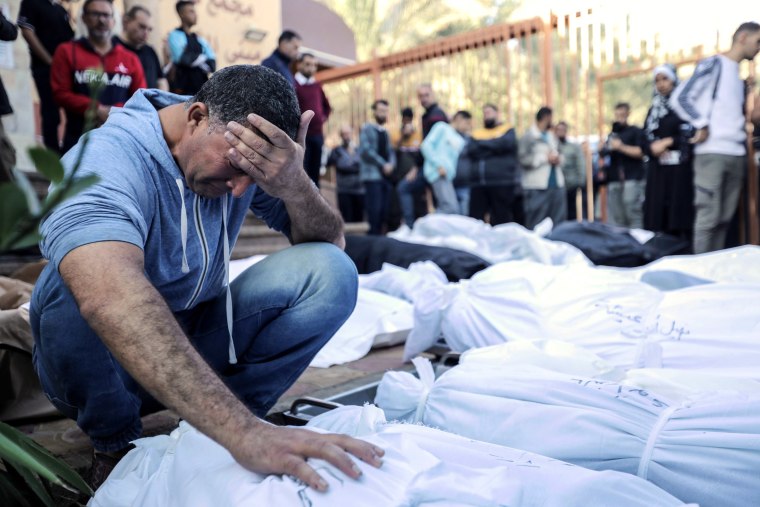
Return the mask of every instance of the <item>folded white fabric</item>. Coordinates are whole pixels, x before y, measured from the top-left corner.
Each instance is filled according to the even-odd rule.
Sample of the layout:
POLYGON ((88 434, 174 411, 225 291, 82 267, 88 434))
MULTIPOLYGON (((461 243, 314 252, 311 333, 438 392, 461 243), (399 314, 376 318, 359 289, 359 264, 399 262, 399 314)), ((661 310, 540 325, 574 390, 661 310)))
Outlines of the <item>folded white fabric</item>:
POLYGON ((612 272, 577 266, 547 266, 525 261, 514 261, 493 266, 477 274, 470 280, 422 291, 415 302, 415 325, 406 342, 404 358, 409 359, 430 347, 441 334, 453 350, 462 352, 474 348, 514 341, 561 340, 581 346, 613 364, 626 369, 640 367, 666 367, 682 369, 700 369, 709 373, 760 379, 760 314, 756 303, 760 298, 760 283, 716 283, 663 292, 643 283, 612 272))
MULTIPOLYGON (((387 235, 398 240, 413 243, 447 247, 465 251, 474 254, 491 263, 496 263, 511 260, 529 259, 543 264, 556 265, 576 264, 583 265, 592 265, 587 257, 577 248, 569 244, 547 240, 537 233, 514 223, 501 224, 493 227, 479 220, 459 215, 437 214, 430 214, 415 221, 413 229, 403 227, 387 235)), ((551 230, 550 223, 546 232, 551 230)))
POLYGON ((361 506, 461 506, 564 507, 602 505, 654 507, 684 505, 680 501, 650 483, 633 476, 616 472, 596 472, 527 452, 465 438, 422 426, 386 424, 381 410, 368 407, 343 407, 309 423, 315 431, 336 430, 354 434, 385 449, 384 464, 379 470, 358 461, 364 475, 359 481, 352 480, 322 460, 309 460, 331 487, 326 493, 319 493, 288 477, 256 475, 237 464, 226 450, 185 423, 170 435, 137 440, 136 447, 119 464, 88 505, 92 507, 188 507, 265 505, 282 507, 361 506))
POLYGON ((413 326, 413 306, 406 301, 377 291, 359 288, 356 307, 348 319, 312 360, 309 366, 324 368, 337 364, 342 364, 362 358, 374 347, 392 346, 404 342, 413 326))
MULTIPOLYGON (((645 274, 661 271, 672 271, 716 282, 749 282, 760 283, 760 247, 749 245, 696 255, 670 256, 660 259, 642 267, 622 270, 639 279, 645 274)), ((600 268, 604 269, 615 269, 613 268, 600 268)))
MULTIPOLYGON (((615 470, 637 475, 650 481, 683 501, 718 507, 760 505, 758 478, 760 457, 760 383, 743 379, 700 377, 693 372, 632 371, 620 382, 601 380, 565 372, 559 373, 529 364, 493 360, 498 354, 472 356, 434 381, 431 364, 422 358, 415 359, 421 378, 402 372, 387 372, 379 386, 376 401, 390 419, 422 423, 475 439, 520 448, 596 470, 615 470)), ((585 363, 581 356, 579 363, 582 371, 597 368, 605 375, 613 372, 601 364, 585 363)), ((562 353, 535 362, 560 360, 562 353)), ((515 357, 525 360, 530 354, 518 351, 515 357)))
POLYGON ((407 340, 405 356, 408 360, 431 346, 442 333, 451 349, 458 351, 516 340, 561 339, 568 341, 581 338, 593 338, 602 345, 618 338, 621 333, 628 333, 632 340, 638 340, 642 331, 639 322, 621 319, 620 315, 631 315, 639 319, 652 313, 662 296, 661 292, 648 285, 609 271, 602 272, 587 266, 549 266, 529 261, 513 261, 494 265, 476 274, 470 279, 438 287, 431 287, 418 293, 415 302, 415 327, 407 340))
POLYGON ((384 263, 381 270, 367 275, 359 275, 359 287, 378 291, 413 303, 417 299, 416 294, 431 288, 443 286, 449 282, 442 269, 432 261, 414 262, 406 269, 388 263, 384 263))

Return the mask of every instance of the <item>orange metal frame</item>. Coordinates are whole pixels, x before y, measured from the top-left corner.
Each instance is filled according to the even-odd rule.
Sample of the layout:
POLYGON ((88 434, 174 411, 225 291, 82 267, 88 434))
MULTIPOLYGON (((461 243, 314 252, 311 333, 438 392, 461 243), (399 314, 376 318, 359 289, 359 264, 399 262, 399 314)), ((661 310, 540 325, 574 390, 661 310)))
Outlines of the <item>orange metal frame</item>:
POLYGON ((495 25, 477 30, 440 39, 409 50, 377 58, 350 66, 324 70, 316 73, 316 79, 325 84, 368 75, 373 76, 375 99, 382 98, 382 84, 380 75, 383 71, 415 64, 421 62, 503 42, 531 34, 542 33, 546 34, 543 50, 544 67, 543 71, 545 103, 550 105, 552 97, 553 75, 551 68, 551 35, 553 27, 556 23, 556 17, 552 16, 551 22, 547 23, 539 17, 515 23, 495 25))

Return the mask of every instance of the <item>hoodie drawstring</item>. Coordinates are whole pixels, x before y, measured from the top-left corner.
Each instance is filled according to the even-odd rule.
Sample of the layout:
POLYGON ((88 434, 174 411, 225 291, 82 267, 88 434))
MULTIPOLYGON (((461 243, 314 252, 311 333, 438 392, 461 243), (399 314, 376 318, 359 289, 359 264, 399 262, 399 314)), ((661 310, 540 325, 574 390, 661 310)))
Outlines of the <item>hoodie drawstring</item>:
POLYGON ((188 233, 187 230, 188 226, 187 219, 187 212, 184 197, 184 182, 182 178, 177 178, 175 181, 179 189, 181 204, 180 226, 182 250, 182 264, 181 269, 182 273, 189 273, 189 267, 187 259, 187 237, 188 233))
POLYGON ((226 300, 226 315, 229 337, 229 364, 236 364, 237 360, 233 336, 233 311, 229 277, 230 253, 230 248, 227 227, 228 194, 224 194, 222 215, 223 219, 223 236, 225 276, 226 300))
MULTIPOLYGON (((224 194, 222 208, 223 228, 224 280, 226 295, 226 302, 225 306, 229 340, 229 364, 237 364, 237 358, 233 338, 233 311, 229 277, 230 253, 230 249, 227 226, 228 218, 228 194, 224 194)), ((187 239, 188 233, 187 212, 184 197, 184 182, 182 178, 177 178, 175 181, 179 189, 181 204, 180 228, 183 256, 181 269, 183 273, 189 273, 189 267, 187 259, 187 239)))

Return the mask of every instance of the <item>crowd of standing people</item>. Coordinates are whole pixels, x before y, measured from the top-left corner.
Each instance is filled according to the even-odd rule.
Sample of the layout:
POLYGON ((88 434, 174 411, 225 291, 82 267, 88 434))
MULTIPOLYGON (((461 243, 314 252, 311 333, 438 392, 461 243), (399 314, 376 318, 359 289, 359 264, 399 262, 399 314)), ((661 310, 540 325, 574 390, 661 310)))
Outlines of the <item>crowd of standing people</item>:
MULTIPOLYGON (((392 104, 382 98, 372 104, 371 120, 361 127, 358 144, 350 125, 340 127, 340 143, 323 158, 324 128, 333 108, 316 77, 317 57, 300 51, 301 36, 287 29, 279 36, 277 48, 261 64, 280 73, 294 88, 302 111, 314 111, 305 140, 304 170, 318 187, 324 159, 337 176, 337 201, 346 222, 368 220, 370 234, 382 234, 404 223, 409 226, 431 210, 465 215, 495 224, 514 222, 532 228, 549 216, 554 223, 588 217, 586 152, 567 135, 571 127, 564 121, 555 122, 552 108, 540 107, 533 123, 521 136, 501 119, 497 104, 482 104, 482 126, 474 129, 471 111, 458 111, 450 118, 439 104, 431 83, 418 85, 417 94, 422 113, 418 123, 412 106, 401 109, 401 126, 391 132, 386 127, 392 104)), ((737 205, 746 172, 745 100, 751 90, 739 77, 739 63, 753 59, 758 51, 760 24, 744 22, 734 34, 730 51, 701 60, 691 78, 680 83, 675 66, 663 63, 654 70, 653 100, 642 128, 628 122, 632 107, 623 101, 616 105, 610 135, 600 144, 593 173, 595 190, 606 186, 608 220, 611 224, 666 233, 688 241, 696 254, 722 248, 737 205)), ((30 48, 32 74, 39 97, 42 138, 46 146, 62 155, 77 143, 85 128, 85 113, 91 104, 94 82, 100 87, 93 126, 104 124, 112 107, 120 107, 140 88, 155 88, 193 96, 216 69, 216 56, 211 45, 194 31, 198 18, 193 0, 175 2, 180 25, 166 36, 162 57, 148 42, 152 29, 151 12, 136 4, 123 14, 121 35, 113 33, 118 16, 111 0, 84 0, 80 14, 85 34, 75 39, 66 0, 22 0, 16 25, 2 17, 1 40, 14 40, 20 32, 30 48), (65 130, 59 139, 60 110, 65 116, 65 130)), ((4 146, 0 172, 6 180, 15 162, 14 152, 0 125, 0 142, 4 146)), ((0 87, 0 115, 12 113, 11 104, 0 87)), ((760 105, 752 116, 760 123, 760 105)))
MULTIPOLYGON (((341 127, 341 145, 331 153, 326 166, 336 169, 339 207, 346 221, 357 221, 365 211, 370 234, 382 234, 398 226, 392 209, 397 206, 407 227, 429 211, 467 215, 496 225, 512 221, 531 229, 548 217, 555 223, 587 217, 587 172, 585 151, 568 137, 569 124, 563 120, 555 124, 552 109, 545 106, 536 111, 535 122, 521 136, 501 121, 498 107, 490 102, 482 107, 483 128, 473 129, 471 111, 457 111, 451 121, 438 103, 432 85, 425 82, 416 89, 423 112, 419 126, 415 126, 413 108, 402 108, 400 131, 390 134, 385 126, 391 105, 383 98, 372 103, 372 120, 361 127, 358 146, 353 144, 350 125, 341 127)), ((735 215, 747 165, 744 105, 753 85, 739 78, 739 63, 753 59, 760 49, 760 25, 749 21, 735 30, 730 51, 701 60, 691 78, 680 83, 675 66, 663 63, 653 71, 653 98, 643 128, 629 123, 631 107, 626 101, 616 104, 610 134, 600 145, 592 176, 595 189, 606 186, 608 221, 615 225, 665 233, 686 240, 697 254, 724 248, 729 224, 735 215)), ((751 118, 755 124, 760 123, 760 99, 751 118)))

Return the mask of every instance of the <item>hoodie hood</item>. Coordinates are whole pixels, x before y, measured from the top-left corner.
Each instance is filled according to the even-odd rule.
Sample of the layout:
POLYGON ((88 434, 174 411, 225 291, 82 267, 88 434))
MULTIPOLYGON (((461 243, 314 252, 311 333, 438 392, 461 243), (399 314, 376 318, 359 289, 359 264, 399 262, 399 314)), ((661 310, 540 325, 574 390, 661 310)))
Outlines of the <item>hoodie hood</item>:
MULTIPOLYGON (((90 133, 87 149, 82 158, 81 175, 96 174, 100 181, 63 204, 46 219, 41 229, 44 238, 41 244, 44 253, 56 268, 66 254, 79 246, 99 241, 119 241, 133 244, 144 250, 145 274, 174 312, 192 309, 200 303, 226 296, 228 307, 228 328, 232 329, 231 298, 229 292, 229 263, 230 253, 249 209, 275 230, 289 234, 289 220, 284 204, 253 185, 239 198, 232 198, 229 194, 213 199, 201 197, 190 190, 165 141, 157 109, 184 102, 188 98, 156 90, 140 90, 121 108, 113 108, 106 124, 90 133)), ((84 143, 80 142, 62 158, 63 165, 69 172, 79 155, 84 143)), ((230 339, 230 362, 235 362, 234 347, 230 339)))

